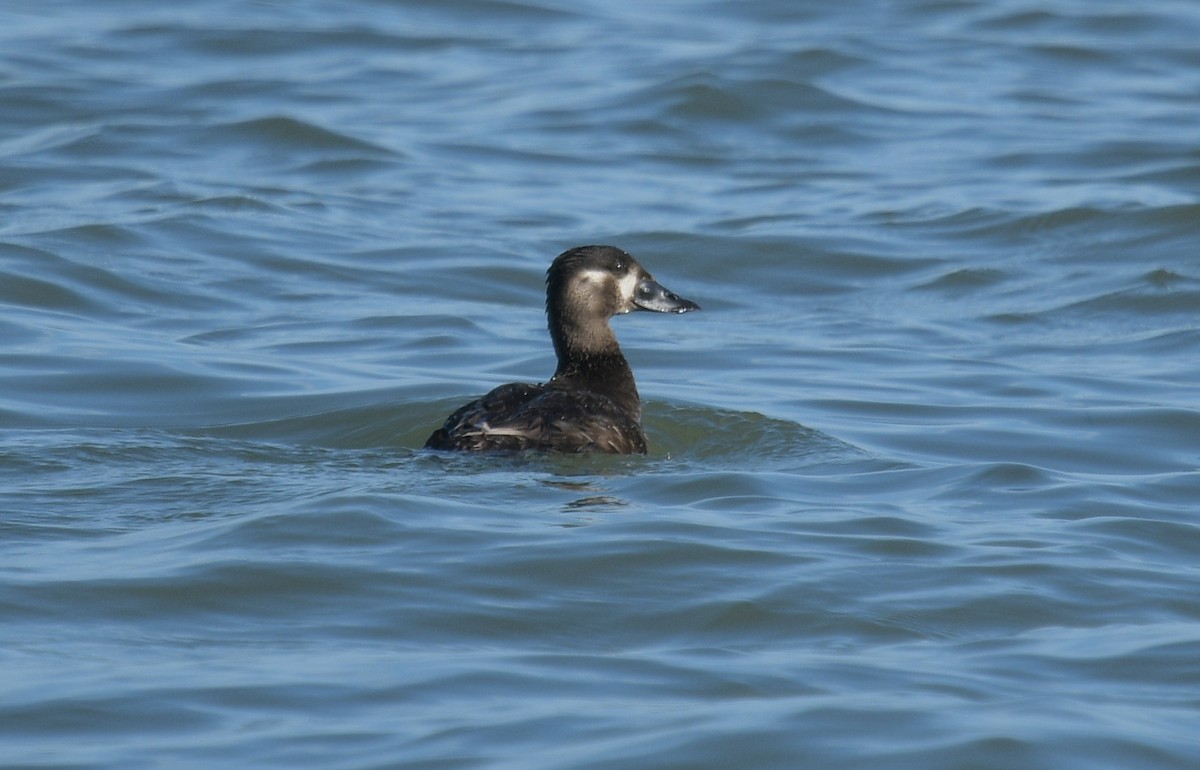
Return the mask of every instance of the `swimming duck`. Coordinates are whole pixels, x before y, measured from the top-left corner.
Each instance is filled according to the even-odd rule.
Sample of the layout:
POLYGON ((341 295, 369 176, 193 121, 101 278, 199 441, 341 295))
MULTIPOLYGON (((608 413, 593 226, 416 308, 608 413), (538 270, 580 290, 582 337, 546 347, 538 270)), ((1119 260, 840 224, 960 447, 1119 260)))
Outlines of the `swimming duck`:
POLYGON ((642 408, 634 377, 609 324, 610 317, 639 310, 678 314, 698 310, 700 306, 665 289, 628 253, 612 246, 594 245, 569 249, 554 260, 546 275, 548 327, 558 361, 554 375, 544 384, 513 383, 500 386, 457 410, 427 440, 425 448, 472 451, 529 449, 562 452, 646 453, 647 445, 641 422, 642 408))

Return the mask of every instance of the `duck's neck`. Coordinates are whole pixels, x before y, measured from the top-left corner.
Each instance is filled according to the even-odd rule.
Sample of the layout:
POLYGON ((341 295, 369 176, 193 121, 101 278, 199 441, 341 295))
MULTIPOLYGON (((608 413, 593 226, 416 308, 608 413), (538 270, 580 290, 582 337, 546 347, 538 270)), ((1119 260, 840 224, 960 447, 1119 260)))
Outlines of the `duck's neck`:
POLYGON ((560 385, 590 390, 607 395, 635 414, 640 414, 640 402, 633 374, 608 323, 590 325, 585 329, 574 328, 566 323, 556 329, 552 328, 551 333, 559 364, 550 382, 560 385))

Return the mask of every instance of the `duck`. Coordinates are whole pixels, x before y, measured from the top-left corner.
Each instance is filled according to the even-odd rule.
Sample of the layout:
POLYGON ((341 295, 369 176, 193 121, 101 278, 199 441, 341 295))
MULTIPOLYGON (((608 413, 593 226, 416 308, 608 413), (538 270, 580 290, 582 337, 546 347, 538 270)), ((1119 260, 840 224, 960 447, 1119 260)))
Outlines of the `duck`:
POLYGON ((642 407, 633 372, 623 355, 609 322, 612 317, 638 311, 680 314, 700 310, 699 305, 666 289, 627 252, 610 245, 589 245, 569 249, 554 259, 546 274, 546 311, 549 333, 557 358, 557 367, 548 381, 539 384, 513 383, 502 385, 453 412, 425 443, 425 449, 474 452, 527 450, 566 453, 646 454, 648 447, 642 423, 642 407))

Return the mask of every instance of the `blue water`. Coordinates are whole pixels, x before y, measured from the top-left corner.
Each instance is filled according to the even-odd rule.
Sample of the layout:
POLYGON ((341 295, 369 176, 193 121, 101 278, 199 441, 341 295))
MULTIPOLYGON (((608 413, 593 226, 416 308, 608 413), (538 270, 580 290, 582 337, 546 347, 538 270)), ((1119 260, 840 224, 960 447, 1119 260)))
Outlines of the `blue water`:
POLYGON ((792 3, 488 0, 247 3, 54 2, 0 4, 0 767, 9 768, 681 768, 1190 770, 1200 763, 1200 102, 1200 6, 1190 0, 792 3), (621 245, 703 313, 613 320, 644 395, 648 457, 458 456, 419 449, 452 408, 500 383, 544 380, 555 366, 542 315, 544 269, 559 251, 587 242, 621 245))

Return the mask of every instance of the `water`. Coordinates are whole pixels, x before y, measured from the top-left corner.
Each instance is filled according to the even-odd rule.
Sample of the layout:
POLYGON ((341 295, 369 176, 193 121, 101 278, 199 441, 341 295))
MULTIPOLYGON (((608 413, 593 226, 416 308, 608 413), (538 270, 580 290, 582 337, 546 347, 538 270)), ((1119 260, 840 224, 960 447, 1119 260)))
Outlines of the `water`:
POLYGON ((1200 470, 1200 142, 1200 7, 1189 0, 797 3, 491 2, 59 2, 0 5, 0 766, 16 768, 995 768, 1193 768, 1200 764, 1200 470), (593 241, 620 244, 704 313, 615 319, 645 399, 649 457, 470 457, 421 452, 424 437, 456 406, 502 381, 544 379, 554 368, 541 310, 543 270, 562 249, 593 241))

